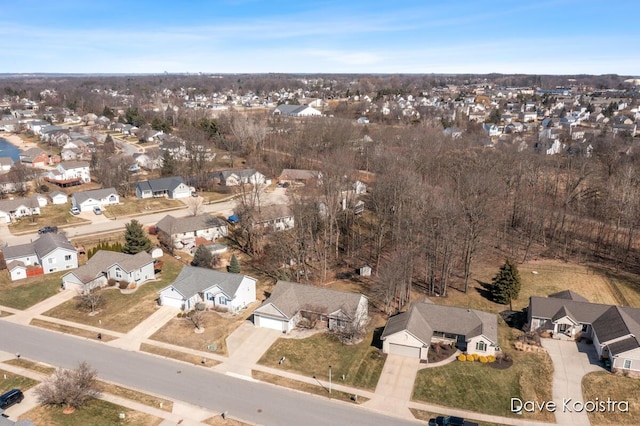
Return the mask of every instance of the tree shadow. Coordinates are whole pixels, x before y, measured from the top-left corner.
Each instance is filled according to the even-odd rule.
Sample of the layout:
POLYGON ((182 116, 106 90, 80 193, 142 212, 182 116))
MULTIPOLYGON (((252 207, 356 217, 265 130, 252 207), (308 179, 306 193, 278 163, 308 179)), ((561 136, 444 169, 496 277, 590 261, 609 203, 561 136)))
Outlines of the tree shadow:
POLYGON ((493 302, 493 299, 491 295, 491 283, 484 282, 476 279, 475 281, 480 285, 479 287, 475 287, 475 288, 479 295, 489 301, 493 302))
POLYGON ((381 336, 384 329, 384 327, 378 327, 374 329, 373 336, 371 343, 371 346, 375 347, 379 349, 382 349, 382 343, 381 336))

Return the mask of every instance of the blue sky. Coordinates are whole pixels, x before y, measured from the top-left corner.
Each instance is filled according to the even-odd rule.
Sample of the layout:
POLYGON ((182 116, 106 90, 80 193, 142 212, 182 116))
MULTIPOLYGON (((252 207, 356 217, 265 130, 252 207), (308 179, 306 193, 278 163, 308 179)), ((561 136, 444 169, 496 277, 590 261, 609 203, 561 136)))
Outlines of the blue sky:
POLYGON ((324 73, 452 73, 607 74, 640 75, 640 2, 636 0, 613 1, 573 0, 534 1, 471 0, 319 1, 257 0, 128 0, 79 1, 73 0, 0 0, 0 73, 60 72, 65 73, 159 73, 163 72, 254 73, 271 72, 324 73))

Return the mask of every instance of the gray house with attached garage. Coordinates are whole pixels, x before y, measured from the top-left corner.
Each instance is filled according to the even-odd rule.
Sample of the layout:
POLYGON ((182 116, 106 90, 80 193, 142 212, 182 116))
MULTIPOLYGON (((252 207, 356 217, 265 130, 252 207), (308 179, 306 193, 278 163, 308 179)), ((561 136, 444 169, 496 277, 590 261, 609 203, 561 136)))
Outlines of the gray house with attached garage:
POLYGON ((427 359, 429 347, 433 343, 455 344, 457 348, 470 354, 475 354, 487 356, 494 355, 498 349, 497 315, 476 310, 449 306, 437 305, 429 301, 413 304, 408 311, 389 318, 381 336, 383 343, 383 352, 423 359, 427 359))
POLYGON ((81 211, 90 211, 96 207, 103 208, 110 205, 114 205, 119 203, 119 196, 115 188, 103 188, 105 189, 100 189, 76 192, 72 196, 72 206, 77 208, 81 211))
POLYGON ((591 303, 578 294, 571 291, 564 291, 544 297, 532 296, 530 300, 528 311, 528 323, 532 331, 548 332, 551 337, 556 339, 573 340, 583 338, 591 340, 599 357, 610 361, 612 371, 625 371, 640 374, 640 309, 631 307, 591 303))
POLYGON ((172 284, 159 291, 160 305, 171 306, 187 311, 195 308, 198 303, 203 303, 208 307, 220 308, 235 312, 245 307, 256 300, 256 279, 245 275, 228 273, 200 267, 185 266, 172 284))
POLYGON ((185 247, 193 247, 198 237, 211 241, 228 235, 228 224, 224 220, 208 214, 180 218, 176 218, 168 214, 156 224, 156 229, 170 236, 175 247, 181 249, 185 247))
POLYGON ((12 280, 22 279, 28 277, 28 270, 38 266, 42 268, 42 273, 47 274, 59 271, 78 267, 77 249, 62 235, 53 233, 47 233, 42 235, 35 242, 19 245, 6 247, 3 250, 4 257, 12 280))
POLYGON ((254 312, 254 324, 260 327, 274 329, 286 333, 292 330, 301 319, 307 317, 316 317, 318 321, 327 323, 327 328, 331 330, 345 328, 351 326, 358 328, 362 327, 368 320, 368 300, 363 294, 346 292, 315 286, 283 281, 278 281, 270 297, 259 307, 254 312))
POLYGON ((136 186, 136 194, 137 198, 141 198, 166 197, 170 199, 176 199, 188 197, 191 195, 191 190, 183 181, 182 177, 176 176, 174 177, 167 177, 147 180, 147 181, 138 182, 136 186))

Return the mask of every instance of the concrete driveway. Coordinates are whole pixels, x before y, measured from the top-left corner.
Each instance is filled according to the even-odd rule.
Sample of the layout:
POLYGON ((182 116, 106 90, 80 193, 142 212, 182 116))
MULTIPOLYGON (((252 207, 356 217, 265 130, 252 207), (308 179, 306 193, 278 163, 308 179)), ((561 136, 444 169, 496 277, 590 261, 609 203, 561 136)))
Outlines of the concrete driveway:
POLYGON ((247 320, 242 323, 226 340, 229 357, 228 361, 216 367, 218 369, 222 371, 229 372, 251 377, 251 372, 252 366, 256 364, 262 356, 283 333, 277 331, 259 327, 255 327, 251 321, 247 320))
POLYGON ((554 373, 552 387, 552 396, 558 407, 555 413, 557 424, 570 425, 586 425, 590 423, 586 412, 577 412, 572 408, 575 401, 584 402, 581 384, 584 375, 594 371, 603 371, 597 363, 597 356, 594 349, 591 345, 579 344, 573 341, 564 341, 552 339, 542 339, 542 344, 549 354, 552 360, 554 368, 554 373), (571 400, 566 407, 562 405, 570 398, 571 400))
POLYGON ((411 399, 417 373, 420 363, 418 358, 407 357, 393 354, 388 354, 380 377, 376 388, 374 397, 363 405, 371 409, 382 412, 388 413, 410 419, 415 419, 408 408, 408 404, 411 399))

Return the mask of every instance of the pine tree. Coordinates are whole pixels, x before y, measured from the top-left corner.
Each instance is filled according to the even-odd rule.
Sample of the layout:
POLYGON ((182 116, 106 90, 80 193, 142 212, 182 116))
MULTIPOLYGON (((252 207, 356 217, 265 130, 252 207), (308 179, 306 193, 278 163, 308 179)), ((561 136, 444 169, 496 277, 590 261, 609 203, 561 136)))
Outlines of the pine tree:
POLYGON ((232 257, 230 261, 230 263, 227 268, 228 273, 240 273, 240 265, 238 260, 235 255, 232 255, 232 257))
POLYGON ((512 300, 518 298, 521 287, 521 283, 518 270, 515 264, 513 264, 507 259, 504 264, 500 269, 498 273, 494 278, 492 282, 491 293, 493 300, 498 303, 505 304, 509 302, 510 310, 513 310, 512 305, 512 300))
POLYGON ((212 259, 213 257, 210 251, 205 246, 201 244, 197 248, 194 254, 194 257, 191 263, 192 266, 202 267, 207 268, 211 268, 212 264, 212 259))
POLYGON ((169 151, 165 150, 162 155, 162 164, 160 172, 162 177, 168 177, 176 175, 176 161, 169 151))
POLYGON ((151 248, 151 242, 145 233, 141 223, 134 219, 130 222, 126 224, 125 239, 125 244, 122 250, 123 253, 130 254, 135 254, 141 252, 148 252, 151 248))

